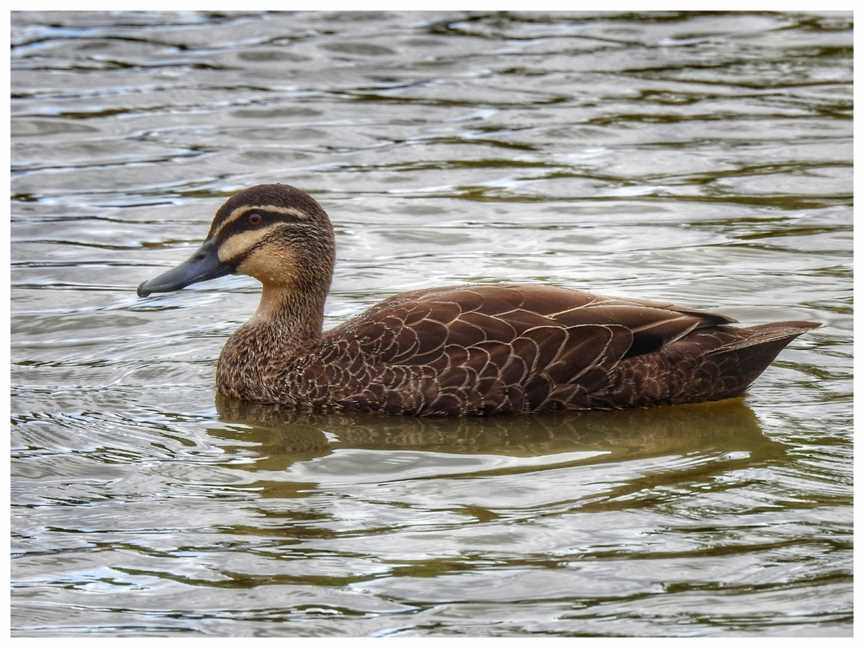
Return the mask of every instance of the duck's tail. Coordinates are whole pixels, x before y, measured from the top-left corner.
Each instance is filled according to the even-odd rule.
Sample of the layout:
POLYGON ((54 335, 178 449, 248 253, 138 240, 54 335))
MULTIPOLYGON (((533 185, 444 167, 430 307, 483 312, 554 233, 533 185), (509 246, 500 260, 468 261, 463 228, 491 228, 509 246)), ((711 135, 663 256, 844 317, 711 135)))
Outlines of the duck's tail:
POLYGON ((784 321, 744 328, 737 328, 731 329, 742 335, 738 339, 734 340, 708 351, 706 355, 713 355, 730 353, 753 347, 763 347, 772 348, 776 345, 776 352, 769 362, 775 357, 777 353, 796 337, 810 330, 820 327, 822 323, 810 321, 784 321))
POLYGON ((793 339, 809 330, 820 327, 821 323, 809 321, 784 321, 743 328, 728 326, 712 327, 696 331, 670 346, 668 358, 676 368, 677 379, 673 381, 672 401, 677 403, 728 398, 742 394, 793 339))

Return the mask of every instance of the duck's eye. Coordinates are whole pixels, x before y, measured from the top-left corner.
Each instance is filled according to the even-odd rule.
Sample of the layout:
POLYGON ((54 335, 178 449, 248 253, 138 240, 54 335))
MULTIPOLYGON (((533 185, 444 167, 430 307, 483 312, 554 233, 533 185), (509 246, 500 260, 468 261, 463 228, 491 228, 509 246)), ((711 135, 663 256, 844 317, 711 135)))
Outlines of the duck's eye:
POLYGON ((256 226, 261 224, 263 220, 262 214, 255 212, 252 213, 247 216, 247 222, 251 225, 256 226))

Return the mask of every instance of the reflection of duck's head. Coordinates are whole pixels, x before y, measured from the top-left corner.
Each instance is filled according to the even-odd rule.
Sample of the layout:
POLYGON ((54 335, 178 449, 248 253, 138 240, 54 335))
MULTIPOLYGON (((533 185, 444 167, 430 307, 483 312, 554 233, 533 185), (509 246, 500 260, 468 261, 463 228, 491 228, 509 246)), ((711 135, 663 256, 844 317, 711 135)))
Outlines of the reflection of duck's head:
POLYGON ((604 452, 607 460, 612 460, 674 453, 681 454, 710 450, 745 451, 755 456, 775 456, 782 451, 782 446, 766 438, 753 411, 740 399, 689 405, 609 412, 590 412, 580 415, 538 415, 530 417, 504 417, 481 419, 429 419, 367 415, 301 415, 272 406, 247 403, 218 396, 216 402, 220 418, 230 425, 209 431, 211 435, 229 441, 240 442, 247 451, 249 442, 257 443, 262 456, 266 456, 269 469, 280 463, 285 466, 308 457, 325 455, 338 448, 391 449, 410 449, 454 453, 501 454, 511 456, 535 456, 584 450, 604 452))
POLYGON ((139 296, 147 296, 152 293, 175 291, 192 284, 234 273, 246 274, 259 280, 267 291, 314 288, 326 294, 332 274, 335 252, 333 229, 327 215, 317 202, 306 193, 287 185, 271 184, 256 186, 237 193, 227 200, 216 213, 205 241, 192 257, 179 266, 140 285, 138 289, 139 296))

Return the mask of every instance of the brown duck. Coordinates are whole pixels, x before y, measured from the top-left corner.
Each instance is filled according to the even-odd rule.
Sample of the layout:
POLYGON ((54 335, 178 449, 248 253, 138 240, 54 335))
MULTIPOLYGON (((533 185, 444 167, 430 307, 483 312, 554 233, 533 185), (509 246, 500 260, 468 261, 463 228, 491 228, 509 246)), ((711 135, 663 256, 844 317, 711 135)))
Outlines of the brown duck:
POLYGON ((617 298, 546 285, 469 285, 418 290, 395 295, 330 331, 322 331, 324 306, 333 271, 335 252, 333 229, 326 213, 310 195, 284 184, 259 185, 234 194, 218 209, 203 246, 184 264, 138 286, 138 296, 177 290, 194 283, 236 272, 259 279, 264 289, 256 314, 227 340, 219 358, 216 375, 218 391, 228 397, 310 411, 366 411, 425 416, 524 413, 555 410, 615 409, 722 399, 742 394, 792 339, 819 323, 792 320, 746 328, 729 326, 736 321, 724 315, 659 302, 617 298))

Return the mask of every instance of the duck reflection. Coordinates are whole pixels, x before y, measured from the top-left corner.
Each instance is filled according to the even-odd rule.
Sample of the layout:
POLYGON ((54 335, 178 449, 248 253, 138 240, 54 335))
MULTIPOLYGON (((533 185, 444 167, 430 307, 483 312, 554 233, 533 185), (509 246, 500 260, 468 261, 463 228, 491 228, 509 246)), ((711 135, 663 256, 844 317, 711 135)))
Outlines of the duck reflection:
POLYGON ((300 414, 273 406, 236 401, 220 395, 215 399, 219 416, 226 426, 208 430, 212 436, 227 442, 220 444, 229 453, 255 454, 254 460, 232 467, 249 470, 284 470, 296 462, 325 456, 340 448, 379 450, 408 450, 466 454, 504 455, 514 457, 530 457, 584 451, 590 454, 592 463, 662 455, 713 452, 747 452, 751 460, 783 458, 783 446, 766 438, 752 409, 740 398, 714 402, 630 410, 573 414, 451 419, 430 419, 357 414, 341 415, 300 414))

